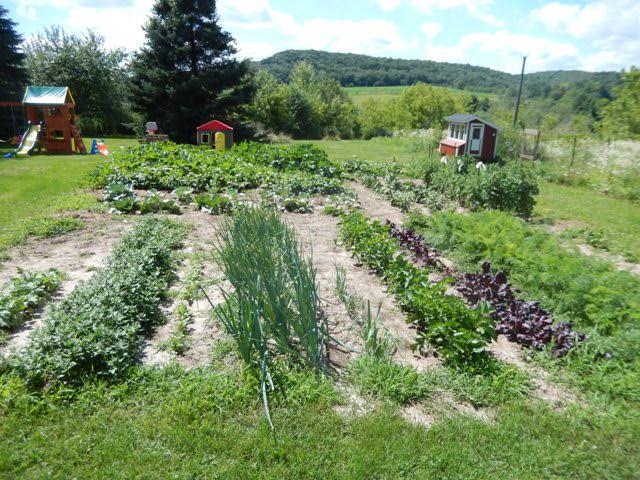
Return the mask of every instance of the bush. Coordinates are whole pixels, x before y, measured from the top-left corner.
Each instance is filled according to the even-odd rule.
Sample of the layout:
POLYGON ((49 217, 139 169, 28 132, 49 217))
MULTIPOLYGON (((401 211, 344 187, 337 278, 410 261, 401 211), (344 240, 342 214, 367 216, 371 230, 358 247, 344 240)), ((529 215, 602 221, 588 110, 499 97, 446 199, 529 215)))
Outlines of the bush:
POLYGON ((44 385, 50 383, 79 383, 89 377, 112 378, 122 376, 135 361, 142 349, 144 333, 164 319, 159 304, 167 298, 167 289, 172 276, 173 263, 172 250, 178 246, 182 238, 183 228, 178 223, 156 218, 146 218, 133 228, 113 251, 106 268, 97 272, 88 282, 80 284, 70 295, 52 308, 42 327, 35 331, 31 341, 23 353, 9 359, 10 363, 31 385, 44 385))
POLYGON ((527 217, 531 215, 538 190, 536 174, 531 167, 513 162, 509 162, 503 165, 497 164, 490 164, 483 167, 476 166, 477 160, 471 157, 461 157, 457 159, 449 159, 448 163, 443 164, 433 159, 427 162, 424 174, 425 183, 429 188, 437 191, 473 210, 484 209, 492 209, 512 212, 521 216, 527 217))

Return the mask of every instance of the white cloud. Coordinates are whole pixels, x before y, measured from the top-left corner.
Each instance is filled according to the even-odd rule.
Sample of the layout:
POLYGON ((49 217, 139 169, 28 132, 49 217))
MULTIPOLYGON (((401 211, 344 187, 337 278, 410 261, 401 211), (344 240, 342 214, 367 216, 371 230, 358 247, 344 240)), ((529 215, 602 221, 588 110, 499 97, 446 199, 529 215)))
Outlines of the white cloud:
MULTIPOLYGON (((425 15, 430 16, 434 15, 439 11, 448 10, 456 8, 462 8, 471 16, 491 26, 498 27, 504 25, 504 22, 488 11, 493 7, 493 0, 406 0, 408 5, 425 15)), ((383 11, 391 11, 402 5, 403 0, 392 0, 390 1, 380 0, 375 1, 383 11)))
POLYGON ((566 34, 582 41, 584 46, 590 46, 595 53, 586 54, 581 60, 581 67, 590 70, 619 69, 623 66, 640 63, 640 32, 638 21, 640 17, 640 3, 636 0, 597 0, 583 5, 562 3, 554 1, 531 11, 530 18, 544 26, 548 31, 558 34, 566 34))
MULTIPOLYGON (((309 48, 333 51, 363 53, 378 55, 402 52, 416 45, 404 41, 394 22, 387 20, 366 19, 362 20, 331 19, 317 18, 298 22, 290 15, 274 9, 267 0, 252 0, 242 4, 229 0, 221 0, 219 4, 221 18, 224 25, 228 25, 231 30, 257 31, 268 32, 284 37, 283 48, 290 46, 301 49, 309 48)), ((271 50, 264 44, 252 46, 238 42, 243 56, 250 52, 253 58, 262 58, 281 49, 272 44, 271 50)))
POLYGON ((421 25, 421 30, 427 38, 432 39, 438 36, 443 30, 443 24, 436 22, 426 22, 421 25))
POLYGON ((374 3, 378 5, 382 10, 387 12, 392 11, 399 7, 401 3, 402 0, 372 0, 372 3, 374 3))
POLYGON ((428 48, 426 58, 433 60, 477 64, 482 64, 481 59, 489 59, 489 63, 484 65, 494 69, 515 73, 520 71, 522 55, 527 55, 527 71, 537 71, 561 68, 576 68, 579 64, 579 49, 573 44, 569 42, 559 42, 548 38, 534 36, 527 34, 517 34, 504 30, 491 33, 473 33, 463 36, 456 45, 439 46, 435 45, 428 48))

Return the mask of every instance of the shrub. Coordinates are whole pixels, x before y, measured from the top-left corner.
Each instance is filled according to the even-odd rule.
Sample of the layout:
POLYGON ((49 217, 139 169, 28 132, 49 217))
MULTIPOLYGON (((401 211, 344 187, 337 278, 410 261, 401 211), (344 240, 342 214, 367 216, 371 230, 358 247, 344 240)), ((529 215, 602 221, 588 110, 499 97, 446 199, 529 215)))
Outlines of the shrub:
POLYGON ((425 182, 428 187, 456 200, 461 204, 473 210, 490 209, 506 211, 527 217, 531 215, 538 190, 536 175, 531 167, 512 162, 503 165, 497 164, 490 164, 482 168, 477 168, 475 159, 471 157, 461 157, 457 159, 450 159, 446 165, 432 159, 426 163, 424 178, 425 182))

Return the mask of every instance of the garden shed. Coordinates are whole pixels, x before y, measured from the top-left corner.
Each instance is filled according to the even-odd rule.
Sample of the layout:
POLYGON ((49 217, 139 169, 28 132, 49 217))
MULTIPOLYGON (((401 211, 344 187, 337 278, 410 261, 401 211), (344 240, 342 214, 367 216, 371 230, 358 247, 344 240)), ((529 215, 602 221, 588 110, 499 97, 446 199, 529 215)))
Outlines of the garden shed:
POLYGON ((489 162, 495 160, 498 135, 500 129, 494 125, 473 114, 455 114, 444 118, 448 123, 447 136, 440 142, 439 151, 442 155, 453 156, 470 155, 476 157, 485 162, 489 162))
POLYGON ((230 149, 233 145, 233 128, 217 120, 212 120, 198 127, 197 128, 197 143, 200 145, 208 145, 216 148, 217 149, 230 149))

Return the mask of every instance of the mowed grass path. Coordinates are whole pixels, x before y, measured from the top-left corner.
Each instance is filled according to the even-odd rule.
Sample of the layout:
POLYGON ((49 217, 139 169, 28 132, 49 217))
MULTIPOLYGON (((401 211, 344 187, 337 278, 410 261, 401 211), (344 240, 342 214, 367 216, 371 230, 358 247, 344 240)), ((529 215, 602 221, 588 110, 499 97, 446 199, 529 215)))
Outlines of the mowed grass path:
MULTIPOLYGON (((25 227, 32 218, 47 216, 54 212, 70 208, 78 204, 78 196, 87 176, 101 161, 103 157, 96 155, 55 155, 38 154, 25 158, 0 158, 0 252, 22 238, 25 227)), ((106 139, 106 145, 112 150, 121 146, 137 144, 136 139, 106 139)), ((85 143, 90 147, 91 139, 85 139, 85 143)), ((4 153, 11 150, 3 150, 4 153)))
MULTIPOLYGON (((598 238, 608 249, 612 253, 622 255, 636 261, 640 261, 640 204, 625 200, 610 197, 586 188, 573 187, 541 182, 540 189, 534 214, 540 217, 547 218, 557 221, 575 221, 585 224, 587 229, 595 231, 598 238)), ((583 235, 578 235, 578 240, 586 240, 583 235)))

